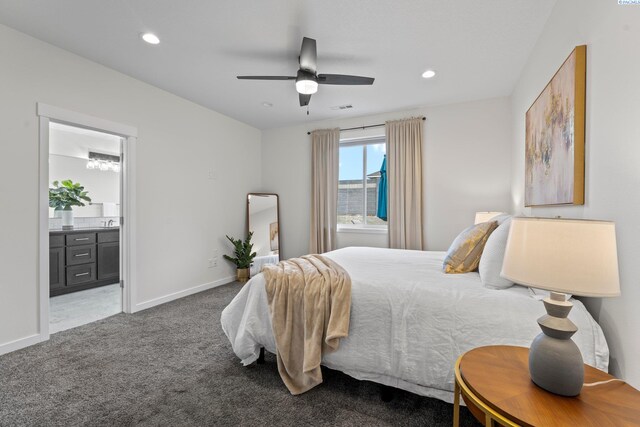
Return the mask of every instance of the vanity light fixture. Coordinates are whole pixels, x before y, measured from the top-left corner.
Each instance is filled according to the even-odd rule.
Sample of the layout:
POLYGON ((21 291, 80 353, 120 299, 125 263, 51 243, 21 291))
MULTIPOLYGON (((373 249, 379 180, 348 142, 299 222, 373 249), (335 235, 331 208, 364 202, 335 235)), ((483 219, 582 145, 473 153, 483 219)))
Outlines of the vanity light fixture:
POLYGON ((160 40, 155 34, 147 32, 142 34, 141 37, 144 41, 150 44, 156 45, 160 43, 160 40))
POLYGON ((120 163, 120 157, 118 156, 92 152, 89 152, 89 160, 86 165, 87 169, 94 170, 107 171, 111 171, 119 173, 121 168, 120 163))
POLYGON ((433 78, 436 74, 437 73, 433 70, 431 69, 427 69, 422 75, 423 78, 428 79, 433 78))

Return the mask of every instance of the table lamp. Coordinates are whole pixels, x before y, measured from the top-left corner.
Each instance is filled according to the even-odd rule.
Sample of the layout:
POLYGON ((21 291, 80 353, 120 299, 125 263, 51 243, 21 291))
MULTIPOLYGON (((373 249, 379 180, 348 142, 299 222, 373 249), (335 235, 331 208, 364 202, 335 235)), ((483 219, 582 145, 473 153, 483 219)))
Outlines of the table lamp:
POLYGON ((489 221, 490 220, 495 217, 503 214, 503 212, 492 212, 489 211, 485 212, 476 212, 475 216, 475 220, 474 224, 477 224, 489 221))
POLYGON ((550 296, 543 300, 547 313, 537 320, 542 332, 532 342, 529 353, 529 370, 532 381, 541 388, 556 394, 566 396, 575 396, 580 393, 584 380, 583 356, 571 337, 579 328, 567 318, 573 304, 566 300, 566 294, 595 297, 619 296, 620 291, 615 230, 615 223, 605 221, 514 217, 511 223, 501 275, 515 283, 551 291, 550 296))

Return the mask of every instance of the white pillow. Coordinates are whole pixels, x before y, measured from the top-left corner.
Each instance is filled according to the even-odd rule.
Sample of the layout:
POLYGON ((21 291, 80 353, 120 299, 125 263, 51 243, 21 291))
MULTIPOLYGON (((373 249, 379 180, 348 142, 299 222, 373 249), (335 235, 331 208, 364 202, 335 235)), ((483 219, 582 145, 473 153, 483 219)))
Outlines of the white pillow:
POLYGON ((485 245, 479 264, 479 275, 484 286, 491 289, 505 289, 514 285, 514 282, 500 276, 511 222, 510 216, 497 227, 489 237, 485 245))
POLYGON ((504 222, 512 217, 510 214, 501 214, 491 219, 491 221, 496 221, 498 224, 498 226, 502 225, 504 222))

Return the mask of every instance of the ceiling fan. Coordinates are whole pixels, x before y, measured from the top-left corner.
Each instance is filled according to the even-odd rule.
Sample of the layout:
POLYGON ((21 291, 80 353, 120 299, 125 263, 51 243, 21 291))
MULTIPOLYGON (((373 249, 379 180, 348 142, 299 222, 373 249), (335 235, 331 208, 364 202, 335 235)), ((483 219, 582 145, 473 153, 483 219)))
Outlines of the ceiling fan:
POLYGON ((316 40, 305 37, 303 39, 299 59, 298 57, 300 68, 295 76, 237 76, 238 79, 245 80, 295 80, 296 89, 299 94, 300 107, 308 106, 311 98, 312 94, 316 93, 320 84, 331 85, 372 85, 375 78, 338 74, 317 74, 317 59, 316 40))

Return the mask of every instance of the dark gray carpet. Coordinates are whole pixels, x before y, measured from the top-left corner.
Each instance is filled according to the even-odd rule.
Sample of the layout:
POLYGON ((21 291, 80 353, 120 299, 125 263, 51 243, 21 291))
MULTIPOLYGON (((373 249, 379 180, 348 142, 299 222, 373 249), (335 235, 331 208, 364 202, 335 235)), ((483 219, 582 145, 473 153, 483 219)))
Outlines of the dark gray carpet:
MULTIPOLYGON (((243 367, 235 356, 220 326, 220 313, 237 292, 240 285, 230 284, 132 315, 123 314, 53 335, 50 341, 0 357, 0 426, 69 426, 82 425, 115 426, 138 425, 160 426, 215 425, 393 425, 452 426, 452 405, 400 391, 390 403, 380 401, 378 384, 355 380, 339 372, 324 370, 325 383, 301 396, 291 396, 279 379, 274 355, 267 354, 266 364, 243 367)), ((468 411, 463 407, 462 425, 476 425, 468 411)))

